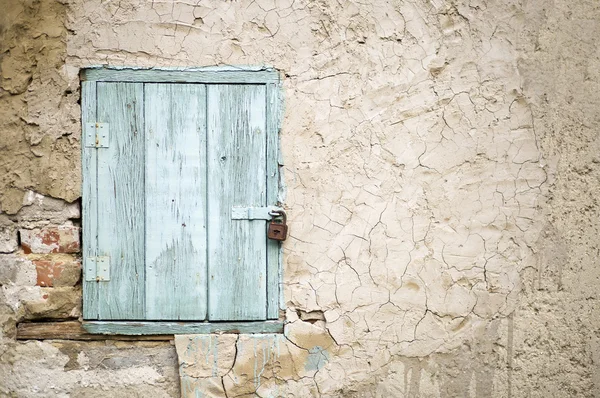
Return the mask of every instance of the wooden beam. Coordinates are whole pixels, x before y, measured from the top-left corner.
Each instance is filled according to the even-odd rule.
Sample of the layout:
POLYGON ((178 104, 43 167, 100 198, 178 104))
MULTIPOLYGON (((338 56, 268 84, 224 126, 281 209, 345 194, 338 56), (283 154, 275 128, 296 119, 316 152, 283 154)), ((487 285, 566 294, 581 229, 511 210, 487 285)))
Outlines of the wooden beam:
POLYGON ((80 71, 80 77, 82 81, 123 82, 159 83, 157 82, 170 83, 245 84, 256 84, 279 83, 279 76, 278 72, 270 68, 258 69, 254 68, 248 69, 241 68, 233 69, 229 68, 225 69, 221 68, 175 69, 144 69, 124 68, 120 69, 108 68, 90 68, 80 71))
POLYGON ((17 327, 17 340, 44 340, 48 339, 65 340, 81 340, 85 341, 104 340, 144 341, 167 341, 175 339, 173 335, 145 335, 141 336, 121 335, 112 335, 96 334, 90 333, 83 328, 81 322, 75 321, 69 321, 65 322, 43 322, 19 323, 17 327))
POLYGON ((189 334, 226 333, 242 334, 251 333, 283 333, 283 321, 277 321, 229 322, 155 322, 133 321, 84 321, 83 326, 88 332, 112 335, 142 335, 189 334))

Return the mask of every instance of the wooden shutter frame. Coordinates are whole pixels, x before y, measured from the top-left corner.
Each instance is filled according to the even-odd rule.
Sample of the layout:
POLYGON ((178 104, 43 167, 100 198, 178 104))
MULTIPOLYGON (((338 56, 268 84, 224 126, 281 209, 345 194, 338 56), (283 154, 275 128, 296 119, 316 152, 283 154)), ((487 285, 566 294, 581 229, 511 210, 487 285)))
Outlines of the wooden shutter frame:
MULTIPOLYGON (((282 110, 282 101, 279 74, 275 69, 268 67, 241 67, 224 66, 220 67, 147 69, 139 68, 119 68, 93 67, 84 69, 80 72, 82 95, 82 127, 87 123, 96 122, 96 83, 101 82, 177 83, 222 84, 266 84, 267 108, 266 112, 267 144, 267 203, 280 204, 283 200, 284 190, 280 175, 281 155, 279 148, 279 132, 282 110)), ((84 328, 92 333, 113 334, 164 334, 230 332, 257 333, 264 332, 282 332, 283 325, 279 318, 280 311, 284 308, 281 285, 282 281, 282 245, 267 245, 267 258, 277 257, 277 261, 267 261, 267 321, 241 322, 209 322, 115 321, 84 321, 84 328)), ((97 179, 85 177, 95 170, 97 151, 86 148, 84 136, 82 142, 82 170, 84 175, 82 188, 83 204, 84 208, 93 213, 97 211, 98 204, 97 189, 97 179)), ((90 272, 85 258, 98 256, 95 235, 97 219, 83 220, 83 240, 84 274, 90 272)), ((98 291, 98 282, 88 281, 84 275, 83 284, 84 318, 94 318, 86 305, 98 291)))

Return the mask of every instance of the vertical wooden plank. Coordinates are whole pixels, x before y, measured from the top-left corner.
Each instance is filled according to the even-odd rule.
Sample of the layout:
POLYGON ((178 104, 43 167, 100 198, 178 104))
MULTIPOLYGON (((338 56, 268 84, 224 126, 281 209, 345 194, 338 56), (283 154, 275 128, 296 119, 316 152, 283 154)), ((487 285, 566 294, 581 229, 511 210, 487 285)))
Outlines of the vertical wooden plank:
MULTIPOLYGON (((275 84, 266 84, 266 144, 266 185, 267 205, 278 205, 279 175, 279 167, 278 163, 279 157, 279 139, 278 135, 279 123, 279 97, 278 86, 275 84)), ((267 319, 276 319, 279 317, 280 267, 280 257, 281 247, 279 242, 267 239, 267 319)))
POLYGON ((265 111, 266 95, 265 85, 208 85, 208 92, 208 215, 209 296, 208 311, 210 320, 266 320, 266 237, 264 220, 231 220, 231 207, 266 206, 266 130, 265 111))
POLYGON ((206 316, 206 291, 207 287, 206 240, 206 97, 205 86, 200 84, 146 84, 145 89, 146 187, 146 320, 204 320, 206 316))
POLYGON ((143 83, 108 83, 98 82, 97 86, 98 114, 98 122, 108 123, 110 131, 109 148, 97 148, 98 164, 98 256, 110 256, 110 282, 98 282, 99 294, 99 319, 144 319, 144 283, 145 277, 144 262, 144 154, 143 101, 143 83))
POLYGON ((89 266, 88 258, 96 256, 97 232, 97 152, 95 148, 86 147, 87 138, 85 134, 85 129, 86 123, 96 122, 96 82, 83 81, 81 86, 82 128, 81 146, 82 148, 82 233, 83 255, 83 268, 84 272, 83 285, 83 315, 84 319, 98 319, 98 283, 94 281, 86 281, 86 271, 89 266))

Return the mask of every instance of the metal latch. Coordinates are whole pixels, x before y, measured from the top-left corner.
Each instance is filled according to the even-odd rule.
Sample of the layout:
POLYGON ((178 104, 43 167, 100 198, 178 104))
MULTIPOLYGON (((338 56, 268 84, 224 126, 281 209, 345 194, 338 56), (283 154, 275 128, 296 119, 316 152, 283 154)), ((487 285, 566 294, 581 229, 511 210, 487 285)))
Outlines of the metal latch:
POLYGON ((107 148, 109 145, 109 123, 93 123, 85 123, 85 147, 94 148, 107 148))
POLYGON ((275 206, 270 206, 268 207, 232 207, 231 212, 231 220, 271 220, 273 216, 269 213, 283 211, 283 209, 279 207, 275 206))
POLYGON ((85 257, 85 281, 94 281, 101 282, 110 280, 110 256, 98 256, 96 257, 85 257))

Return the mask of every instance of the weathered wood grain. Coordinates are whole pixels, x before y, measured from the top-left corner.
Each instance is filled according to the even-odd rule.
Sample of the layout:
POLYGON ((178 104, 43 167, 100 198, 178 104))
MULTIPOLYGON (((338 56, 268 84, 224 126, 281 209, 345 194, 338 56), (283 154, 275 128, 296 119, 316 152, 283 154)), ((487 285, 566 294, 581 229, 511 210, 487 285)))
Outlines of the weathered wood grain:
POLYGON ((86 281, 88 273, 95 277, 95 262, 88 259, 96 256, 97 234, 97 149, 86 147, 85 123, 96 122, 96 82, 82 82, 82 96, 81 100, 82 116, 82 236, 83 271, 84 275, 83 282, 83 318, 88 319, 98 319, 98 282, 94 281, 86 281))
POLYGON ((82 122, 108 123, 111 131, 108 148, 83 148, 84 191, 83 212, 84 256, 109 256, 111 265, 111 280, 107 282, 84 282, 84 318, 104 320, 203 320, 207 318, 213 321, 252 321, 278 318, 280 302, 280 244, 266 238, 266 222, 262 220, 232 220, 231 207, 260 207, 277 205, 279 185, 278 146, 279 109, 278 76, 273 70, 223 71, 155 71, 94 69, 86 71, 86 81, 82 82, 82 122), (270 83, 266 84, 223 84, 206 86, 201 84, 129 83, 103 82, 103 79, 136 81, 270 83), (211 81, 213 74, 231 73, 227 79, 211 81))
POLYGON ((253 70, 235 69, 237 70, 225 69, 176 70, 160 69, 113 69, 101 68, 93 69, 86 69, 82 74, 82 79, 86 81, 139 82, 152 83, 150 82, 179 83, 246 84, 275 83, 279 81, 279 77, 277 72, 273 70, 253 70))
POLYGON ((166 341, 173 340, 174 336, 171 334, 155 335, 157 334, 147 335, 110 335, 90 333, 84 329, 81 322, 75 321, 67 321, 65 322, 46 322, 24 323, 19 323, 17 327, 17 340, 44 340, 48 339, 59 340, 81 340, 85 341, 106 340, 141 341, 166 341))
POLYGON ((200 84, 145 84, 146 181, 146 319, 163 320, 204 320, 206 316, 207 287, 206 240, 206 97, 205 86, 200 84))
POLYGON ((283 332, 283 322, 279 321, 245 322, 132 322, 117 322, 111 321, 105 322, 89 321, 83 323, 84 329, 91 333, 127 335, 178 334, 230 333, 279 333, 283 332))
POLYGON ((110 131, 109 148, 97 148, 98 164, 98 243, 97 256, 110 256, 110 282, 98 282, 98 319, 145 319, 145 305, 144 282, 145 278, 144 259, 145 254, 144 231, 144 153, 143 102, 143 84, 135 83, 97 83, 97 121, 109 124, 110 131))
MULTIPOLYGON (((278 158, 279 154, 278 119, 279 112, 278 108, 279 98, 278 86, 275 84, 266 84, 266 192, 268 205, 278 205, 279 175, 279 171, 278 158)), ((267 239, 267 251, 266 255, 267 267, 267 319, 277 319, 279 316, 280 289, 279 291, 281 244, 276 241, 267 239)))
POLYGON ((265 85, 209 85, 208 90, 208 232, 209 296, 209 320, 257 320, 266 319, 266 244, 265 220, 231 220, 231 207, 260 207, 266 205, 266 126, 265 85))

